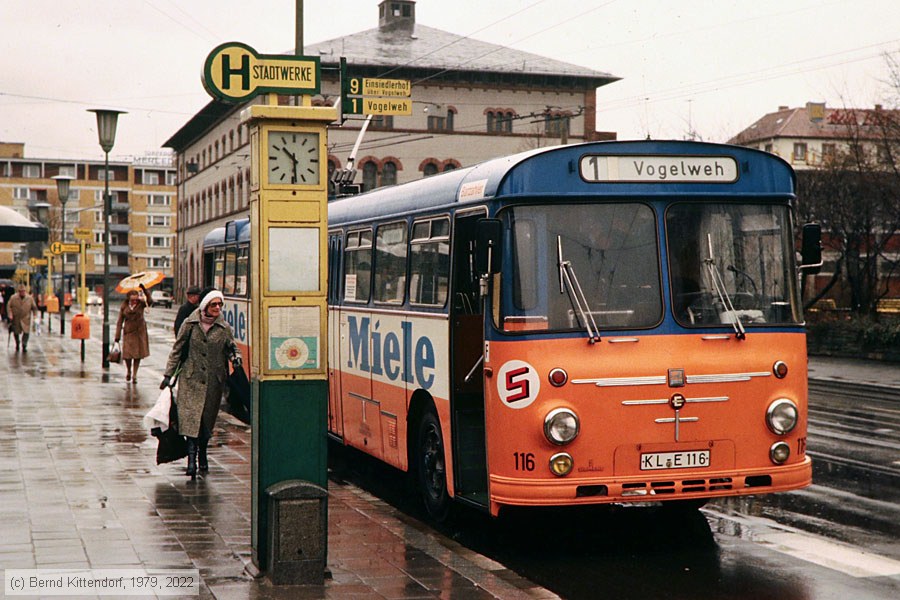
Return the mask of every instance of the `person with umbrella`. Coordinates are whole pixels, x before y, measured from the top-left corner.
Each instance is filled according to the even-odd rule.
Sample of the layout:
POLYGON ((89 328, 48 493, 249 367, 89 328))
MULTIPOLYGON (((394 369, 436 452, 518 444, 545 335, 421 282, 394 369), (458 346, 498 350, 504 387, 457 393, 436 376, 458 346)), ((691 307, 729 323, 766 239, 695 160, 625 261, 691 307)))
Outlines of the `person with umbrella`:
POLYGON ((126 367, 126 382, 137 383, 137 376, 141 360, 149 355, 149 338, 144 314, 147 307, 152 306, 151 296, 142 282, 137 285, 143 293, 143 298, 137 289, 128 289, 126 297, 119 311, 115 335, 115 344, 122 340, 121 351, 126 367))

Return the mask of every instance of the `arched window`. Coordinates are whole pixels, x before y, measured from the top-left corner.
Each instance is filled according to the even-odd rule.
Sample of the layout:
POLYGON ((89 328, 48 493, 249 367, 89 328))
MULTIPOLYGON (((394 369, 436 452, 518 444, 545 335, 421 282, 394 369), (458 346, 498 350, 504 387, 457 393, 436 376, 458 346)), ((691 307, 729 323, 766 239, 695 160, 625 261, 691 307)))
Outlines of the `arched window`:
POLYGON ((448 162, 448 163, 444 165, 444 172, 446 172, 454 170, 458 167, 453 163, 448 162))
POLYGON ((382 167, 381 186, 394 185, 397 183, 397 165, 391 161, 386 161, 382 167))
POLYGON ((437 165, 432 162, 429 162, 424 166, 423 171, 423 175, 427 177, 428 176, 434 175, 438 173, 438 169, 437 165))
POLYGON ((365 163, 362 170, 363 172, 363 187, 364 191, 375 189, 377 186, 377 165, 373 162, 370 161, 365 163))

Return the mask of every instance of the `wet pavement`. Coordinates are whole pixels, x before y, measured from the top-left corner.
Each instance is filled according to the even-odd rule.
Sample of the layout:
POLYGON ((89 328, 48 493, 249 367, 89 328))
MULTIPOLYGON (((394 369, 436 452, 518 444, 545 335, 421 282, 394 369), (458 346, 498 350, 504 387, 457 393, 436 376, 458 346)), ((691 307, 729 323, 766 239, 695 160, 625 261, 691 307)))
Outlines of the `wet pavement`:
POLYGON ((59 336, 58 322, 54 322, 53 332, 31 338, 27 354, 18 353, 10 342, 0 365, 0 569, 198 569, 201 577, 199 597, 227 599, 312 598, 437 598, 480 599, 557 598, 554 594, 522 578, 501 565, 463 547, 358 488, 341 481, 329 481, 327 578, 323 586, 272 586, 265 577, 254 577, 251 559, 250 428, 223 411, 210 445, 210 473, 193 481, 185 477, 183 462, 155 465, 156 441, 143 426, 142 418, 156 400, 166 356, 172 342, 171 325, 175 312, 154 308, 151 317, 151 356, 142 363, 136 386, 125 383, 123 366, 113 364, 106 375, 101 368, 101 317, 94 313, 91 325, 93 338, 85 343, 85 363, 80 361, 80 342, 59 336))

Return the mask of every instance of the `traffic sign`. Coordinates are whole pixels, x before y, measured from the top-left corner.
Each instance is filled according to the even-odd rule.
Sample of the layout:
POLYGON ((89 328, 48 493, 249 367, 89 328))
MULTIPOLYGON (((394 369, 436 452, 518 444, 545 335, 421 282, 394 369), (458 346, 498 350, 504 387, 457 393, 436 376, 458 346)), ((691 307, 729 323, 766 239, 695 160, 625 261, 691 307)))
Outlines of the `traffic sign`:
POLYGON ((48 264, 48 260, 45 257, 44 259, 34 258, 34 257, 29 259, 28 264, 32 267, 45 266, 48 264))
POLYGON ((355 77, 349 79, 348 85, 349 87, 348 92, 351 96, 356 95, 380 97, 409 98, 411 94, 411 84, 409 80, 366 78, 355 77))
POLYGON ((350 97, 344 112, 350 114, 381 115, 404 115, 408 116, 412 114, 412 101, 408 99, 378 98, 357 97, 357 98, 350 97))
POLYGON ((68 253, 79 253, 81 250, 81 244, 71 243, 53 242, 50 246, 50 251, 52 254, 57 255, 68 253))
POLYGON ((88 228, 84 228, 76 227, 73 231, 73 235, 75 239, 80 240, 88 240, 92 238, 93 234, 92 229, 88 228))

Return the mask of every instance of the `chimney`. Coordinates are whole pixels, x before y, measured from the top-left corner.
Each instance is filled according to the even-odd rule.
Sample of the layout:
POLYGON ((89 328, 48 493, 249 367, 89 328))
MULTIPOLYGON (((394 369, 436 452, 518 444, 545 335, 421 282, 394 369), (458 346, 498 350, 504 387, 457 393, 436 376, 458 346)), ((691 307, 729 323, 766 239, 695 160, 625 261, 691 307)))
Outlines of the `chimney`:
POLYGON ((379 5, 379 29, 407 29, 412 30, 415 24, 415 0, 383 0, 379 5))
POLYGON ((782 105, 778 107, 778 112, 785 111, 789 109, 789 107, 785 105, 782 105))

